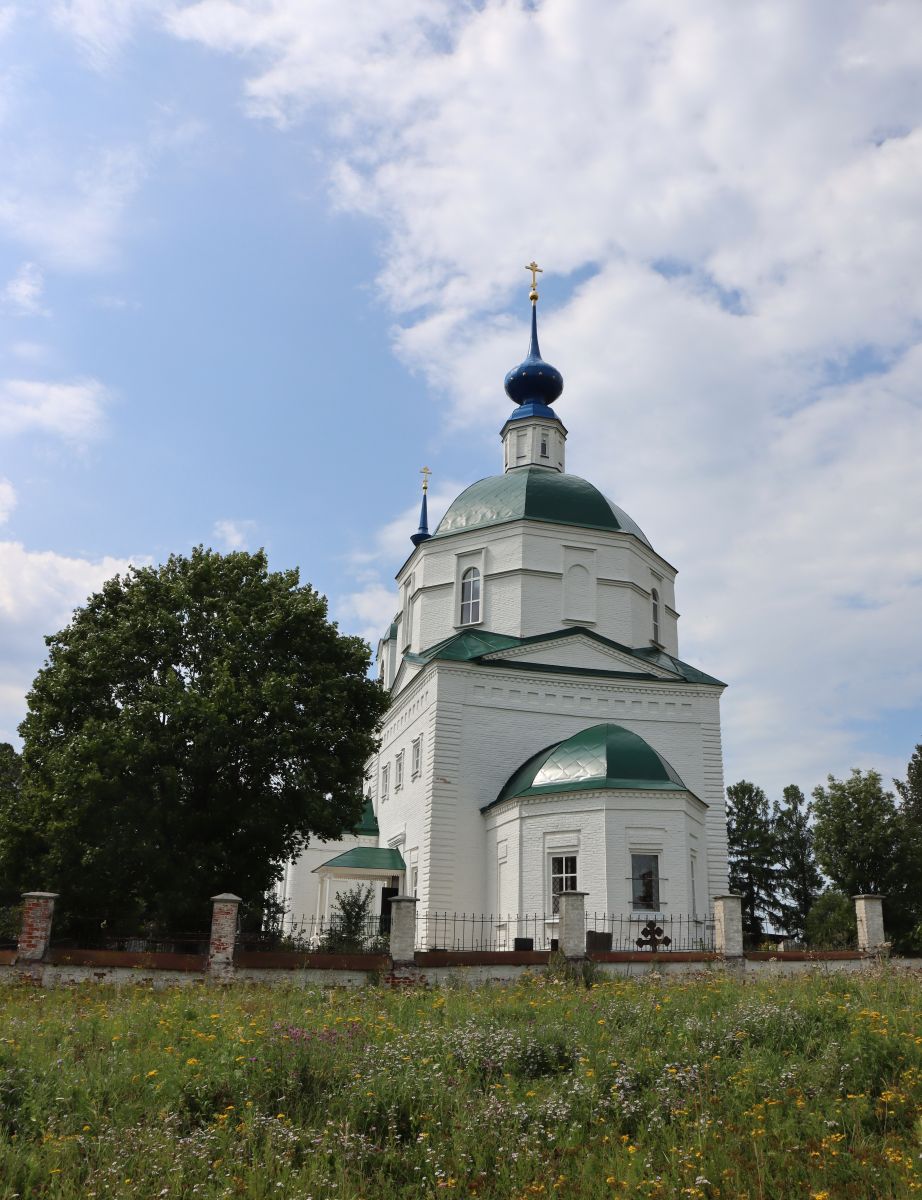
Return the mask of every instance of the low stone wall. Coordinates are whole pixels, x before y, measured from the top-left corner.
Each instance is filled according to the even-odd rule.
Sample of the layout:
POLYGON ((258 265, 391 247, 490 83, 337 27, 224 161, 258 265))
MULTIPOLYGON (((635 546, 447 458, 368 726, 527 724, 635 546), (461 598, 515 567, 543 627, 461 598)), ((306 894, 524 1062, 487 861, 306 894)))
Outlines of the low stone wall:
MULTIPOLYGON (((549 955, 539 952, 416 952, 413 961, 397 965, 384 955, 285 955, 255 952, 237 955, 233 968, 218 975, 207 970, 200 957, 196 965, 184 961, 198 956, 101 951, 72 951, 50 954, 44 962, 0 962, 0 986, 22 984, 48 988, 89 983, 160 988, 197 985, 227 986, 246 985, 313 987, 412 986, 470 986, 511 983, 529 974, 543 974, 548 968, 549 955)), ((589 958, 603 978, 640 978, 656 974, 667 977, 726 972, 752 979, 767 976, 865 971, 886 963, 889 968, 922 972, 922 960, 882 958, 855 952, 751 954, 735 959, 725 959, 710 953, 600 953, 589 958)))

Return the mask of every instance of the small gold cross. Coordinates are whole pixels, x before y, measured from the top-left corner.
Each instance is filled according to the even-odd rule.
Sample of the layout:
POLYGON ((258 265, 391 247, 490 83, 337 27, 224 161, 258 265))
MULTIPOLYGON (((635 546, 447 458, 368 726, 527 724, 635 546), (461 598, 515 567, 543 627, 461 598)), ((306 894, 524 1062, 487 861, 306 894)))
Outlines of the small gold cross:
POLYGON ((536 262, 532 260, 533 261, 524 268, 532 273, 532 284, 529 298, 533 303, 538 300, 538 296, 536 280, 537 273, 543 273, 543 269, 538 266, 536 262))
POLYGON ((428 489, 429 477, 432 473, 428 466, 424 466, 419 473, 423 476, 423 488, 422 486, 423 493, 427 493, 428 489))

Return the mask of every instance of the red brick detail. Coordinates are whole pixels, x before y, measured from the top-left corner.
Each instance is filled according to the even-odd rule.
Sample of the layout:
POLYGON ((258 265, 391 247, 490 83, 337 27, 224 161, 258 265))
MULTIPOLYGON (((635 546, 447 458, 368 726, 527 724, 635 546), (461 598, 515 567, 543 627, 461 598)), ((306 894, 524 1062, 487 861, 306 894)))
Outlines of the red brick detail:
POLYGON ((20 933, 17 951, 17 962, 37 962, 43 958, 49 943, 56 895, 44 893, 33 893, 24 895, 20 933))
POLYGON ((428 987, 427 975, 411 968, 407 969, 395 968, 381 977, 381 981, 383 985, 394 988, 428 987))
POLYGON ((237 929, 237 917, 239 901, 237 897, 218 897, 213 899, 213 907, 208 962, 208 971, 226 974, 232 972, 237 929))

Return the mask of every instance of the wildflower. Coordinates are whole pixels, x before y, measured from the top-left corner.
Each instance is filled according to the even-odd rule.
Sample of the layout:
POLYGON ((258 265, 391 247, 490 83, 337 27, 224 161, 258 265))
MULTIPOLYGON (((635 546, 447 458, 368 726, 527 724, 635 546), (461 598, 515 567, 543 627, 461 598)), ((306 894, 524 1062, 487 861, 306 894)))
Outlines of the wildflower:
POLYGON ((155 1077, 158 1073, 158 1069, 153 1069, 147 1072, 147 1078, 151 1078, 155 1077))
POLYGON ((186 1065, 194 1066, 199 1064, 199 1060, 194 1057, 189 1057, 186 1061, 186 1065))

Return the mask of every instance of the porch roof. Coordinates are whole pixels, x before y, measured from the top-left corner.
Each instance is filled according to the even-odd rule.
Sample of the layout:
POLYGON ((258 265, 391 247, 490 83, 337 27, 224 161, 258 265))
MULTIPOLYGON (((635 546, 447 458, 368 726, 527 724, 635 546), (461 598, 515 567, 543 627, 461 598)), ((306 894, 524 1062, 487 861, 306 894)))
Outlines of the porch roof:
POLYGON ((344 852, 316 867, 314 872, 346 872, 352 874, 360 874, 373 875, 379 873, 389 875, 405 872, 406 866, 401 854, 397 849, 385 847, 369 847, 359 846, 344 852))

